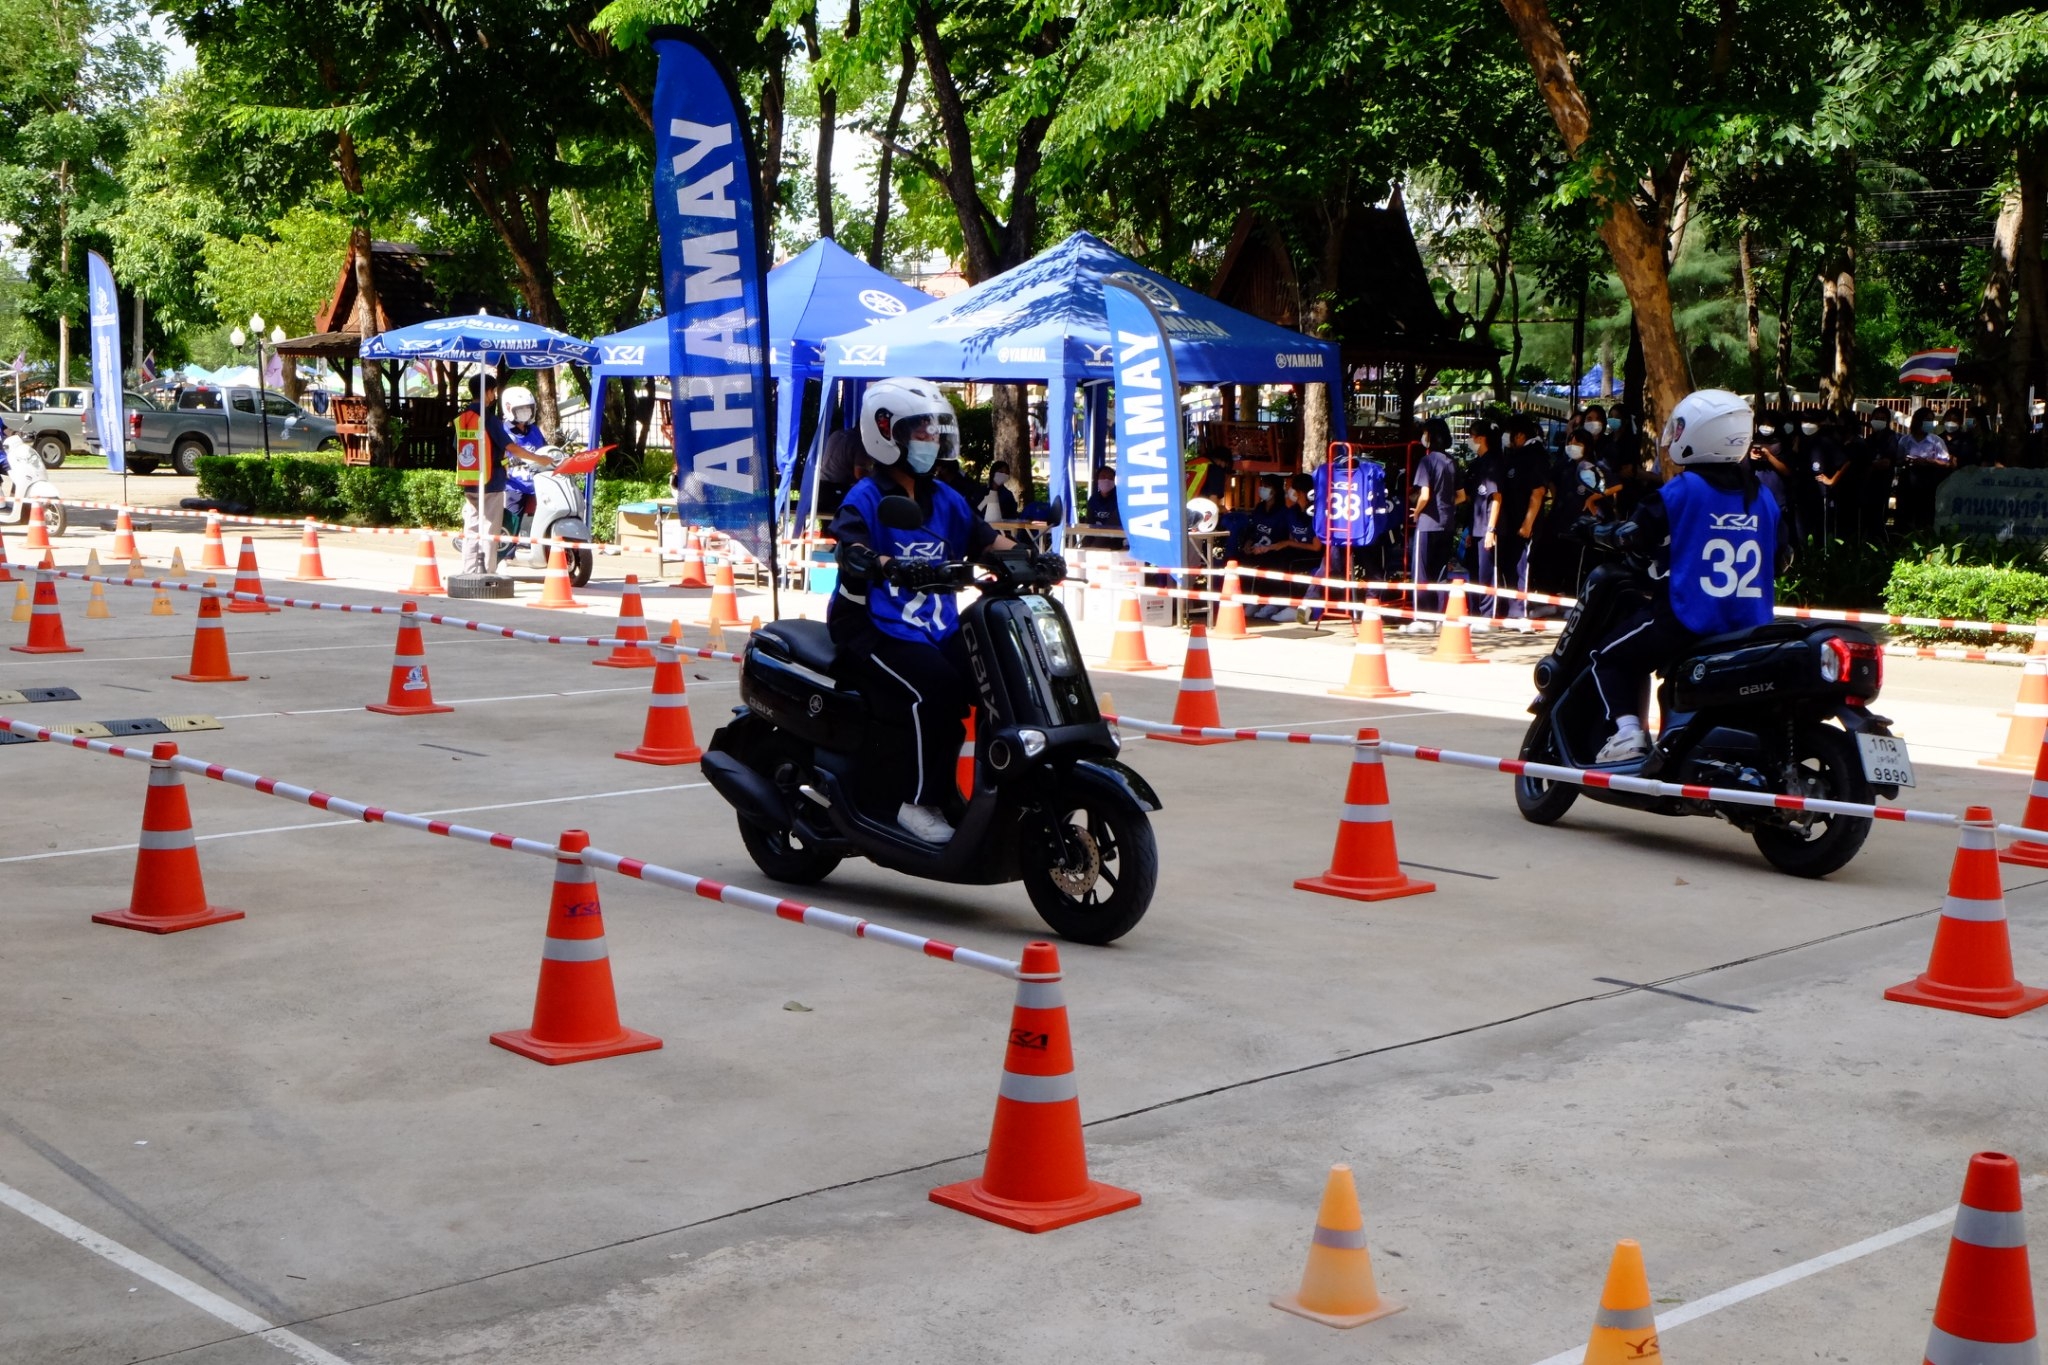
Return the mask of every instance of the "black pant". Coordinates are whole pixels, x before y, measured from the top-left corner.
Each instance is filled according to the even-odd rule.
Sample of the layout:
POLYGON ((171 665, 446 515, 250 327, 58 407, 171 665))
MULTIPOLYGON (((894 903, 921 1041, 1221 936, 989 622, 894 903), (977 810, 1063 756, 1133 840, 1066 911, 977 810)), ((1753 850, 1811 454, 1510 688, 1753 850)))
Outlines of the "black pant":
POLYGON ((1644 716, 1644 695, 1649 676, 1683 651, 1697 637, 1677 620, 1665 601, 1654 606, 1642 605, 1616 623, 1606 642, 1593 652, 1589 664, 1604 712, 1610 723, 1623 715, 1644 716))
POLYGON ((868 748, 877 768, 870 791, 882 796, 904 793, 897 798, 912 804, 943 807, 956 790, 955 767, 964 735, 964 717, 973 698, 964 643, 957 631, 940 645, 902 640, 885 634, 869 624, 838 645, 839 669, 867 698, 871 713, 888 731, 868 748))
POLYGON ((1269 573, 1318 574, 1323 563, 1323 554, 1317 551, 1295 548, 1272 551, 1249 558, 1249 566, 1252 570, 1252 593, 1259 596, 1304 600, 1309 592, 1305 586, 1261 575, 1256 571, 1262 569, 1269 573))
MULTIPOLYGON (((1441 581, 1451 551, 1452 533, 1446 529, 1423 529, 1418 527, 1412 535, 1412 581, 1417 584, 1441 581)), ((1443 612, 1445 592, 1431 593, 1414 593, 1416 610, 1424 612, 1443 612)))

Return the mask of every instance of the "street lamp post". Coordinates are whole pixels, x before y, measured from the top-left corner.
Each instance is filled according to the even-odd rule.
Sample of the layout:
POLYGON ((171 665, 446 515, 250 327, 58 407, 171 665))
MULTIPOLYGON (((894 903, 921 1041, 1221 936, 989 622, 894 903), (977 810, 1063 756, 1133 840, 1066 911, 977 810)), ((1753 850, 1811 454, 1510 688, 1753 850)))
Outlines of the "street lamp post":
MULTIPOLYGON (((226 455, 232 458, 233 401, 231 392, 223 385, 221 394, 223 406, 224 427, 226 446, 226 455)), ((229 334, 229 340, 239 362, 248 337, 240 327, 234 327, 229 334)))
POLYGON ((261 416, 263 445, 266 461, 271 455, 268 425, 267 395, 264 384, 263 332, 264 320, 260 314, 253 314, 249 320, 249 330, 255 348, 259 398, 258 405, 261 416))

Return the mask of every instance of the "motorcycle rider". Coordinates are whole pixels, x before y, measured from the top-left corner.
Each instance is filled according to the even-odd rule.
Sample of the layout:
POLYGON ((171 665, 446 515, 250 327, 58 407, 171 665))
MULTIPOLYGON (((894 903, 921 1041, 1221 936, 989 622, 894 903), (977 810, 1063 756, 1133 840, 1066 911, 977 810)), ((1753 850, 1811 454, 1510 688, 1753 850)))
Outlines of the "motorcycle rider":
MULTIPOLYGON (((955 764, 964 734, 963 718, 972 695, 954 593, 922 590, 939 584, 942 566, 1014 544, 987 524, 958 492, 932 477, 937 462, 958 453, 958 420, 946 396, 926 380, 894 378, 870 383, 862 399, 858 429, 873 470, 848 491, 829 530, 838 543, 838 585, 828 610, 828 625, 843 664, 879 719, 906 721, 912 737, 912 759, 882 776, 891 792, 907 792, 896 813, 899 825, 926 843, 944 844, 954 832, 941 807, 955 782, 955 764), (921 525, 907 530, 886 525, 880 512, 883 500, 893 496, 911 497, 925 516, 921 525)), ((1050 575, 1064 576, 1064 562, 1046 555, 1040 565, 1050 575)))
POLYGON ((1596 545, 1649 553, 1666 568, 1654 601, 1621 618, 1588 661, 1601 703, 1615 730, 1596 756, 1596 764, 1629 762, 1644 756, 1653 746, 1637 708, 1650 673, 1701 638, 1761 625, 1772 620, 1774 574, 1788 558, 1789 545, 1776 499, 1761 487, 1748 457, 1754 436, 1754 415, 1741 396, 1722 390, 1700 390, 1676 404, 1659 441, 1679 470, 1661 489, 1643 499, 1629 520, 1593 528, 1596 545))
POLYGON ((500 409, 504 416, 513 443, 529 450, 538 450, 550 444, 538 423, 536 398, 532 391, 522 385, 514 385, 505 389, 500 398, 500 409))

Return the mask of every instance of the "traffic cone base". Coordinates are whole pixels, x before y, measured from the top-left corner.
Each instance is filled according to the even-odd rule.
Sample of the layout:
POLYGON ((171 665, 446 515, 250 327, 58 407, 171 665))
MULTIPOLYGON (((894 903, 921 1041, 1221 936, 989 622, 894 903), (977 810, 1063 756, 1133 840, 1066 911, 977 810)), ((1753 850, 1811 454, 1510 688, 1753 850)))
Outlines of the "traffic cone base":
POLYGON ((1135 1192, 1090 1180, 1087 1193, 1065 1201, 1027 1203, 1003 1198, 988 1191, 981 1177, 931 1190, 930 1201, 1028 1234, 1045 1232, 1138 1206, 1143 1197, 1135 1192))
POLYGON ((1932 981, 1925 973, 1914 980, 1885 990, 1882 996, 1888 1001, 1921 1005, 1994 1018, 2008 1018, 2048 1004, 2048 989, 2028 987, 2016 982, 2011 988, 1988 990, 1959 987, 1932 981))
POLYGON ((1348 1329, 1400 1312, 1404 1306, 1382 1299, 1376 1287, 1353 1175, 1348 1164, 1333 1165, 1325 1187, 1300 1287, 1295 1293, 1277 1296, 1270 1301, 1274 1307, 1335 1328, 1348 1329))
POLYGON ((622 1026, 617 1037, 607 1042, 583 1044, 551 1043, 536 1037, 531 1029, 496 1032, 489 1036, 493 1044, 522 1056, 549 1065, 558 1065, 661 1049, 664 1041, 658 1037, 622 1026))
POLYGON ((1381 1299, 1377 1308, 1367 1313, 1345 1315, 1322 1313, 1302 1305, 1297 1295, 1282 1295, 1271 1299, 1272 1306, 1331 1327, 1342 1329, 1353 1328, 1404 1311, 1405 1305, 1381 1299))
POLYGON ((2048 990, 2026 986, 2014 977, 2005 904, 1996 854, 1996 833, 1991 808, 1973 805, 1966 810, 1945 899, 1937 925, 1927 970, 1913 980, 1885 990, 1884 999, 1989 1017, 2007 1018, 2048 1004, 2048 990))
POLYGON ((245 912, 209 907, 204 913, 171 917, 139 915, 133 911, 103 912, 92 914, 91 919, 94 923, 158 934, 169 934, 212 924, 245 919, 245 912))
POLYGON ((1297 889, 1367 902, 1435 892, 1436 884, 1401 875, 1389 878, 1353 878, 1325 872, 1317 877, 1297 879, 1293 885, 1297 889))

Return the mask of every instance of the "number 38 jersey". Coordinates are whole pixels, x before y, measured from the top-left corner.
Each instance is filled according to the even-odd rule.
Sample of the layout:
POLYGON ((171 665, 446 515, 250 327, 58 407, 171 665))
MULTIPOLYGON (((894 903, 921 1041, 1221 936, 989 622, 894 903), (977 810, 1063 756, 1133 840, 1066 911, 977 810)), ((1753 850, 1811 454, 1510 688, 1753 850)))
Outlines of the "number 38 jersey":
POLYGON ((1703 636, 1750 628, 1773 619, 1773 568, 1777 544, 1779 512, 1774 496, 1761 489, 1746 506, 1741 492, 1716 488, 1690 469, 1679 474, 1660 489, 1670 528, 1669 594, 1672 611, 1684 628, 1703 636))

